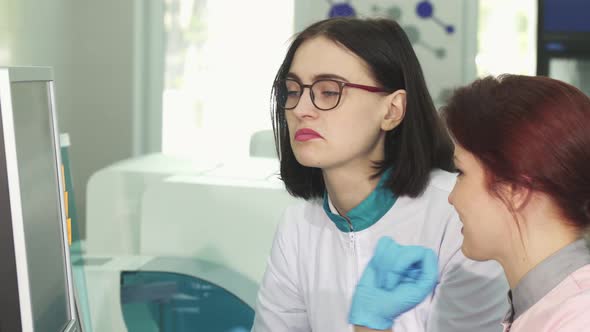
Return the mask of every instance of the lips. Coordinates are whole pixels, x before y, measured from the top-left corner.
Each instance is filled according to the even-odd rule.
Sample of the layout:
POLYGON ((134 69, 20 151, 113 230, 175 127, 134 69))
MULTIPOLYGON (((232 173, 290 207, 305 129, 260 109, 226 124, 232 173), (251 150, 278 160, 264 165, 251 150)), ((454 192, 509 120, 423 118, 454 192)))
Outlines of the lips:
POLYGON ((297 130, 295 134, 295 140, 298 141, 302 142, 310 140, 319 138, 323 138, 320 134, 313 130, 308 128, 304 128, 297 130))

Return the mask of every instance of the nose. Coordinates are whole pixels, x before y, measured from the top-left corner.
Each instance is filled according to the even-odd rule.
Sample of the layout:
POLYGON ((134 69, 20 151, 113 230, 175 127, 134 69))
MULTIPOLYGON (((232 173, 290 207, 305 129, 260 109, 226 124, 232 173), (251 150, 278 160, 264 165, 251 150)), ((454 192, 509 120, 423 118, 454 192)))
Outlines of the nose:
POLYGON ((454 206, 453 201, 454 201, 455 185, 449 194, 448 197, 448 202, 449 204, 454 206))
POLYGON ((297 105, 292 111, 296 117, 301 118, 307 118, 311 117, 314 118, 318 116, 320 111, 316 107, 312 101, 312 93, 310 87, 304 87, 302 94, 299 101, 297 105))

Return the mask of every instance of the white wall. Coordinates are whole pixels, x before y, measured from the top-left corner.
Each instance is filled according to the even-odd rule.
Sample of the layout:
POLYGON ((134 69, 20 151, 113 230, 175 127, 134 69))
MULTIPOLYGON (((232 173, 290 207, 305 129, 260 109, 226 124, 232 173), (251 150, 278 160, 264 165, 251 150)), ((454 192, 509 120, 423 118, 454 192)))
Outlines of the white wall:
MULTIPOLYGON (((71 159, 79 218, 84 219, 86 183, 90 175, 113 162, 146 152, 160 150, 161 130, 162 53, 162 27, 159 23, 163 1, 127 0, 0 0, 0 65, 33 65, 54 67, 58 116, 61 131, 71 133, 71 159)), ((476 27, 477 1, 465 0, 431 1, 435 6, 435 15, 440 19, 456 26, 457 34, 447 35, 433 20, 421 20, 414 14, 415 6, 421 1, 349 0, 361 15, 370 15, 373 5, 385 8, 398 7, 403 11, 399 20, 402 26, 413 25, 419 27, 422 41, 436 47, 445 47, 448 55, 443 59, 437 58, 422 45, 413 45, 421 61, 433 98, 440 104, 440 96, 443 89, 465 83, 475 78, 476 27)), ((298 31, 311 22, 327 17, 329 1, 295 0, 295 27, 298 31)), ((84 233, 83 220, 79 220, 84 233)))
MULTIPOLYGON (((76 200, 81 216, 85 215, 86 183, 90 175, 99 169, 118 160, 132 156, 133 102, 133 34, 133 2, 112 0, 90 1, 75 1, 69 1, 72 8, 71 22, 72 30, 70 35, 73 51, 72 59, 69 65, 76 70, 71 75, 66 99, 70 99, 68 106, 60 110, 60 123, 63 131, 69 132, 72 141, 71 152, 72 172, 78 181, 74 183, 76 194, 76 200)), ((57 87, 62 82, 56 81, 57 87)))
POLYGON ((421 64, 431 95, 437 106, 441 106, 445 100, 445 96, 453 88, 471 81, 476 78, 475 56, 477 51, 477 16, 478 0, 433 0, 427 1, 434 6, 433 16, 437 19, 425 19, 416 15, 416 8, 419 3, 426 2, 421 0, 358 0, 336 1, 297 0, 295 8, 295 30, 300 31, 313 22, 327 18, 331 7, 330 3, 347 3, 353 7, 359 17, 375 17, 379 16, 395 19, 410 36, 408 26, 418 32, 417 43, 412 44, 421 64), (436 22, 451 24, 455 27, 455 33, 449 34, 436 22), (444 49, 445 57, 438 57, 431 49, 444 49))
POLYGON ((146 140, 145 128, 150 125, 146 110, 150 108, 149 102, 157 104, 160 98, 147 96, 146 89, 153 87, 144 81, 152 75, 145 68, 152 61, 143 53, 150 45, 144 31, 146 4, 141 0, 128 1, 112 0, 91 1, 87 0, 0 0, 0 65, 6 66, 29 65, 54 67, 56 102, 60 132, 69 132, 71 140, 71 162, 76 200, 82 233, 84 233, 85 197, 87 179, 92 173, 112 163, 153 149, 155 144, 146 140))

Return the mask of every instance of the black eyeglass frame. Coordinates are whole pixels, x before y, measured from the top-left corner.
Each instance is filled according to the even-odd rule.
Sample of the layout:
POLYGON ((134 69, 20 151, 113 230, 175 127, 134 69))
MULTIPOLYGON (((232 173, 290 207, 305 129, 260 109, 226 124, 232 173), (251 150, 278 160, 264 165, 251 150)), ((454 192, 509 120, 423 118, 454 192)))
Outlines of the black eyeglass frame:
MULTIPOLYGON (((325 111, 331 110, 335 108, 339 105, 341 100, 344 87, 348 87, 360 89, 366 91, 373 93, 387 93, 392 92, 379 87, 365 85, 346 82, 341 81, 333 79, 320 79, 315 81, 311 84, 303 84, 297 80, 289 78, 278 81, 279 86, 286 86, 287 81, 296 83, 301 88, 300 90, 301 92, 297 101, 294 106, 288 108, 283 105, 282 108, 286 110, 291 110, 296 108, 300 100, 304 93, 305 88, 309 88, 311 100, 313 104, 316 108, 320 110, 325 111), (315 104, 315 96, 313 92, 313 86, 318 83, 327 81, 337 83, 339 87, 338 99, 334 106, 329 108, 322 108, 315 104)), ((285 105, 287 100, 288 96, 285 94, 285 105)))

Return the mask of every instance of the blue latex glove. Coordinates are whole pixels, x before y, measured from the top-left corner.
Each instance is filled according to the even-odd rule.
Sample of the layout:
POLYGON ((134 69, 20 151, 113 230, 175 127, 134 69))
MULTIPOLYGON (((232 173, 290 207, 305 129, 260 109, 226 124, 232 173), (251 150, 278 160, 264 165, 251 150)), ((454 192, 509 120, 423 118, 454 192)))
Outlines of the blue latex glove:
POLYGON ((433 290, 438 280, 438 264, 436 254, 430 249, 420 246, 401 246, 389 237, 384 237, 379 240, 373 256, 366 268, 355 290, 349 315, 349 323, 379 330, 391 329, 394 321, 398 316, 420 304, 433 290))

